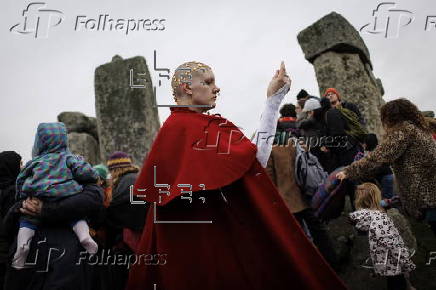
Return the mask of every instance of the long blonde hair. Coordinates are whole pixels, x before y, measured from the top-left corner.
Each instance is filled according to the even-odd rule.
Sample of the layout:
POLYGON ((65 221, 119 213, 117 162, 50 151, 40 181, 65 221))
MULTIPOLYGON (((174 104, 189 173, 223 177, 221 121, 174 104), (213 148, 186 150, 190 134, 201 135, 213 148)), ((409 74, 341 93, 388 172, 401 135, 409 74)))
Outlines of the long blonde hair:
POLYGON ((355 205, 357 209, 370 209, 384 211, 380 204, 381 200, 381 192, 375 184, 367 182, 360 185, 356 187, 355 205))

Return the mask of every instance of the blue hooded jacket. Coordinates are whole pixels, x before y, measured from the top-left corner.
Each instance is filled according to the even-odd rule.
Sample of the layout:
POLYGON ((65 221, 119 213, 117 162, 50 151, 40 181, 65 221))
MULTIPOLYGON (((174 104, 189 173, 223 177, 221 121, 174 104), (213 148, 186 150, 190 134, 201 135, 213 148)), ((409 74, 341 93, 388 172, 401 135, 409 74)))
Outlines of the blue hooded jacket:
POLYGON ((72 154, 68 149, 67 131, 64 123, 41 123, 38 127, 32 152, 32 160, 28 162, 18 176, 17 181, 17 199, 24 199, 28 197, 49 198, 59 198, 75 194, 82 191, 82 186, 78 183, 84 183, 95 182, 98 176, 89 163, 85 162, 81 157, 72 154))

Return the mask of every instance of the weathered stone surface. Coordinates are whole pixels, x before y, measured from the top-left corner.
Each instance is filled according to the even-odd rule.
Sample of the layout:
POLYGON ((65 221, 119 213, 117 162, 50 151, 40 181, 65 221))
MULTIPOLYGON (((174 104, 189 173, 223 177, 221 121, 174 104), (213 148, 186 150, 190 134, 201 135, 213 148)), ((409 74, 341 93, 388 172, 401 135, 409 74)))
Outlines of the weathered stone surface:
POLYGON ((88 117, 89 126, 87 132, 85 132, 91 135, 98 141, 99 139, 98 132, 97 121, 96 117, 88 117))
POLYGON ((425 117, 433 118, 435 117, 435 113, 432 111, 423 111, 421 112, 424 116, 425 117))
POLYGON ((368 131, 380 135, 381 133, 380 108, 383 103, 381 92, 375 79, 372 75, 372 71, 368 71, 357 54, 347 54, 330 51, 317 57, 313 62, 318 83, 321 96, 327 88, 332 87, 337 89, 343 100, 349 101, 355 103, 359 108, 364 117, 368 131))
POLYGON ((106 161, 109 155, 115 151, 124 151, 130 154, 136 164, 140 165, 150 148, 155 135, 159 129, 160 125, 156 103, 149 71, 147 66, 146 61, 143 57, 136 57, 124 60, 118 56, 114 56, 112 62, 99 66, 95 72, 95 88, 97 124, 98 129, 101 155, 102 160, 106 161), (139 73, 145 73, 145 76, 140 76, 141 79, 146 79, 146 88, 131 88, 129 84, 130 69, 133 69, 135 84, 139 73))
POLYGON ((99 164, 100 162, 99 146, 97 140, 92 136, 86 133, 81 133, 73 132, 68 134, 69 147, 71 152, 75 154, 83 156, 85 160, 93 165, 99 164))
POLYGON ((377 78, 376 81, 378 87, 380 91, 382 97, 385 93, 384 88, 382 82, 380 78, 377 78))
POLYGON ((349 53, 358 54, 364 63, 369 63, 372 68, 372 66, 368 49, 357 31, 342 15, 333 12, 320 19, 316 22, 299 33, 297 37, 299 43, 302 48, 306 58, 309 62, 313 63, 316 58, 322 54, 329 51, 333 51, 341 53, 349 53))
POLYGON ((74 132, 79 133, 87 133, 93 136, 98 141, 98 136, 96 120, 94 117, 88 117, 84 114, 80 112, 61 112, 57 118, 59 122, 63 122, 67 128, 68 132, 70 133, 74 132))

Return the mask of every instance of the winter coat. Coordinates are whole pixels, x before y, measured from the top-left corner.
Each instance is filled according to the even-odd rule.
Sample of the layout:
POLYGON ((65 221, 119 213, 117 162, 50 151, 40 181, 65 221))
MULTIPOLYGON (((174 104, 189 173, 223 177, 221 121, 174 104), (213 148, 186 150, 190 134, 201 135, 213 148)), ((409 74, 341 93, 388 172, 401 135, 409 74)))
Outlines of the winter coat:
POLYGON ((370 251, 370 255, 375 273, 384 276, 394 276, 414 270, 415 266, 410 259, 410 253, 398 231, 390 217, 384 212, 378 210, 360 209, 350 214, 350 219, 356 222, 355 226, 358 231, 368 231, 370 251))
POLYGON ((81 192, 82 188, 79 183, 96 182, 98 175, 91 166, 79 157, 72 154, 68 149, 68 143, 66 127, 63 123, 41 123, 38 127, 32 154, 33 159, 27 163, 17 178, 17 199, 24 199, 31 196, 40 198, 43 197, 57 198, 72 195, 81 192))
POLYGON ((326 114, 326 120, 327 134, 329 138, 333 141, 332 145, 328 145, 326 146, 332 154, 332 165, 336 168, 349 165, 353 162, 355 157, 359 150, 358 141, 354 138, 348 135, 346 131, 349 129, 347 122, 340 110, 335 108, 331 108, 326 114))
POLYGON ((137 172, 130 172, 120 177, 118 184, 113 187, 112 196, 112 200, 109 206, 106 210, 105 221, 107 231, 108 245, 110 247, 114 246, 123 240, 123 229, 126 228, 138 232, 142 231, 145 221, 148 205, 146 204, 133 204, 130 200, 130 187, 135 184, 137 176, 137 172))
POLYGON ((266 171, 273 182, 277 186, 278 190, 285 202, 291 213, 298 213, 309 207, 298 186, 295 179, 295 166, 296 150, 294 146, 293 147, 291 142, 289 146, 274 146, 267 164, 266 171))
POLYGON ((306 144, 310 145, 310 152, 317 157, 322 167, 329 173, 336 169, 338 165, 331 151, 326 152, 321 150, 321 147, 328 147, 333 144, 327 140, 327 129, 325 124, 312 118, 304 120, 300 123, 300 132, 301 136, 305 138, 306 144))
MULTIPOLYGON (((42 222, 32 239, 28 260, 36 263, 34 267, 17 271, 9 266, 6 277, 5 290, 25 289, 42 290, 62 289, 67 290, 93 290, 90 283, 93 274, 91 261, 86 260, 85 251, 71 228, 70 223, 85 216, 95 216, 103 209, 103 191, 98 185, 84 185, 82 193, 59 200, 43 204, 40 217, 42 222)), ((5 220, 9 234, 15 236, 15 232, 18 228, 18 219, 20 212, 21 202, 17 202, 10 210, 5 220)), ((15 250, 15 246, 10 249, 11 258, 15 250)))
POLYGON ((388 132, 382 143, 377 146, 376 149, 360 160, 355 162, 345 169, 346 176, 352 180, 369 179, 373 177, 377 174, 377 169, 386 163, 391 165, 393 170, 398 188, 398 193, 405 211, 416 218, 422 218, 422 209, 436 208, 436 143, 432 138, 431 134, 426 132, 409 122, 403 122, 396 127, 388 132))

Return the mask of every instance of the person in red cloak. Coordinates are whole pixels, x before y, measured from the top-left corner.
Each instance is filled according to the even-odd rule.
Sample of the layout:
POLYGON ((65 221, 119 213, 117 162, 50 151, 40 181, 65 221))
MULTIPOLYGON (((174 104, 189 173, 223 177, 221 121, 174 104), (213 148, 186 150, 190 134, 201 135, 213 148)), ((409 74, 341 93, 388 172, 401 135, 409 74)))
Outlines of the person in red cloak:
POLYGON ((133 189, 134 198, 146 201, 149 208, 143 232, 137 248, 135 261, 132 263, 126 290, 162 289, 169 290, 224 289, 284 289, 313 290, 328 289, 340 290, 346 287, 309 240, 289 210, 264 170, 270 153, 278 117, 278 108, 285 94, 289 91, 290 83, 283 62, 275 74, 267 90, 267 101, 256 136, 254 144, 232 123, 219 115, 204 114, 214 106, 220 89, 216 86, 213 72, 209 66, 196 62, 189 62, 178 67, 172 79, 175 102, 181 107, 172 107, 170 115, 158 133, 133 189))

